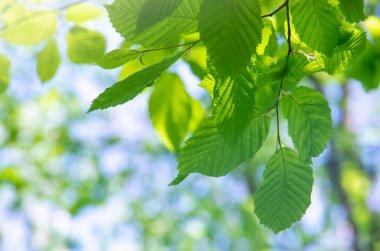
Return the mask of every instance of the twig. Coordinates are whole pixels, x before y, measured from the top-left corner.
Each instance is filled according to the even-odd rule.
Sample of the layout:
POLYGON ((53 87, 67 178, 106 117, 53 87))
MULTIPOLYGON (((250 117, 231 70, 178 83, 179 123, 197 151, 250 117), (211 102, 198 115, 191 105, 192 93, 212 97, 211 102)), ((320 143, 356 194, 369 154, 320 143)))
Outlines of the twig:
POLYGON ((265 15, 261 16, 263 18, 270 17, 274 15, 289 4, 288 3, 289 0, 287 0, 275 10, 272 12, 265 15))

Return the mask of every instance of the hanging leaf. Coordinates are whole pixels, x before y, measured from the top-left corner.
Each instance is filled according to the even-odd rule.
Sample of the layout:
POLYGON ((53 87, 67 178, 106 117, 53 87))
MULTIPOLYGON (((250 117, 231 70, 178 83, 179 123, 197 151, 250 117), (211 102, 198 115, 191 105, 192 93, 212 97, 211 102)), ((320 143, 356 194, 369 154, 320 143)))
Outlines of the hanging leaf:
POLYGON ((239 138, 236 138, 234 142, 227 142, 218 130, 212 117, 205 120, 190 139, 186 141, 184 148, 180 150, 178 161, 178 169, 179 173, 177 178, 170 185, 178 185, 189 173, 200 173, 205 175, 217 177, 225 175, 240 164, 251 159, 261 147, 268 134, 270 122, 269 118, 262 109, 256 108, 254 112, 254 116, 249 126, 239 138))
POLYGON ((312 170, 309 164, 303 162, 295 151, 289 148, 280 148, 269 160, 264 172, 264 180, 259 186, 254 196, 255 214, 259 217, 260 223, 268 227, 277 233, 288 228, 294 223, 300 220, 311 203, 311 194, 313 183, 313 177, 312 170))
POLYGON ((365 19, 364 8, 364 4, 363 0, 339 0, 339 6, 341 10, 346 17, 348 21, 352 23, 357 22, 358 22, 365 19))
POLYGON ((178 151, 181 144, 187 135, 198 127, 204 116, 204 111, 200 102, 189 96, 182 81, 178 75, 174 74, 165 74, 156 81, 155 85, 149 101, 149 110, 151 119, 157 132, 165 146, 171 151, 178 151))
POLYGON ((140 12, 137 19, 136 28, 136 35, 141 33, 148 28, 158 23, 163 20, 170 15, 179 7, 183 0, 146 0, 141 8, 140 12))
POLYGON ((334 53, 329 57, 323 55, 319 64, 324 65, 324 70, 329 74, 333 75, 344 72, 351 61, 363 52, 365 48, 367 40, 364 32, 360 30, 356 29, 350 34, 348 41, 338 46, 334 49, 334 53))
POLYGON ((100 58, 104 55, 106 47, 106 41, 104 37, 101 33, 83 28, 79 27, 73 27, 67 35, 68 55, 71 61, 78 64, 93 63, 97 62, 100 58))
POLYGON ((178 8, 173 11, 171 15, 165 18, 160 22, 148 28, 143 32, 136 34, 137 24, 137 20, 140 14, 140 11, 144 3, 144 0, 115 0, 113 4, 106 6, 110 20, 113 26, 127 41, 142 45, 145 47, 153 47, 174 45, 180 41, 182 35, 187 34, 191 34, 197 31, 198 24, 196 18, 199 11, 201 0, 182 0, 178 8))
POLYGON ((55 41, 51 40, 43 49, 43 50, 38 53, 37 58, 37 72, 40 79, 43 83, 53 78, 56 73, 60 63, 60 59, 58 47, 55 41))
POLYGON ((326 0, 296 0, 290 1, 291 5, 290 9, 293 23, 296 31, 302 41, 306 43, 311 48, 328 55, 331 55, 338 41, 339 35, 339 22, 337 12, 331 4, 326 0))
POLYGON ((304 159, 308 159, 311 157, 315 157, 321 154, 326 147, 332 132, 332 123, 331 112, 328 103, 321 93, 311 88, 305 87, 298 87, 292 92, 284 95, 281 100, 280 104, 285 117, 288 121, 288 131, 297 150, 304 159))
POLYGON ((69 21, 76 23, 86 22, 87 21, 96 19, 104 15, 103 10, 98 7, 94 5, 84 4, 77 4, 70 7, 66 10, 65 17, 66 20, 69 21))
POLYGON ((10 80, 10 67, 11 65, 9 59, 4 55, 0 54, 0 93, 3 93, 7 88, 9 84, 10 80))
POLYGON ((105 69, 114 69, 119 67, 127 63, 136 59, 142 55, 139 51, 135 50, 125 49, 118 49, 110 52, 103 56, 96 64, 105 69))
POLYGON ((218 79, 215 83, 213 95, 213 112, 215 123, 219 127, 222 134, 229 140, 233 140, 241 135, 249 124, 254 114, 255 94, 254 86, 252 77, 247 72, 246 74, 238 75, 233 78, 229 78, 225 80, 218 79))
POLYGON ((24 14, 20 15, 18 11, 12 16, 7 19, 6 25, 0 32, 0 38, 12 43, 23 45, 36 45, 50 38, 56 31, 57 22, 57 18, 58 12, 54 11, 47 11, 43 10, 29 11, 25 10, 24 14))
POLYGON ((225 79, 229 76, 233 76, 239 74, 250 62, 251 56, 255 51, 258 44, 260 43, 263 26, 261 18, 261 12, 258 0, 204 0, 200 13, 198 17, 199 23, 199 30, 201 38, 207 48, 210 61, 217 71, 219 77, 225 79))
POLYGON ((99 109, 104 109, 126 103, 127 102, 135 97, 140 93, 147 87, 152 86, 155 80, 167 69, 173 64, 182 56, 184 52, 179 52, 174 56, 170 58, 164 60, 157 64, 144 68, 144 69, 133 74, 121 81, 108 88, 96 98, 93 102, 91 107, 88 111, 93 111, 99 109))

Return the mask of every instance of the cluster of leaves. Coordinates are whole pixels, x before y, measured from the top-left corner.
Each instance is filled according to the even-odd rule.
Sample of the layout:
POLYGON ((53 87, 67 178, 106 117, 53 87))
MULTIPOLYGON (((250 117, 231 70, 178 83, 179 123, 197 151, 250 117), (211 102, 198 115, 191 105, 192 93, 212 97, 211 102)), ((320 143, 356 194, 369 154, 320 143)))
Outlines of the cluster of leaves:
MULTIPOLYGON (((261 223, 278 232, 288 228, 302 217, 309 205, 313 183, 312 158, 320 155, 326 147, 332 131, 332 122, 329 105, 323 95, 313 88, 298 85, 302 79, 316 72, 324 72, 333 75, 349 70, 351 76, 364 82, 367 89, 375 88, 380 81, 379 76, 372 74, 361 75, 364 67, 367 71, 376 72, 380 65, 376 56, 379 52, 357 23, 365 19, 363 0, 286 0, 282 3, 278 1, 240 0, 115 0, 113 4, 105 6, 114 29, 126 39, 122 48, 111 51, 99 59, 99 54, 103 54, 105 42, 101 35, 77 24, 95 17, 82 15, 80 9, 66 10, 65 19, 75 24, 67 35, 68 55, 74 63, 96 63, 103 68, 112 69, 125 65, 120 81, 108 88, 93 101, 90 111, 112 107, 123 104, 133 99, 147 88, 154 86, 149 102, 149 110, 153 124, 167 149, 178 152, 178 176, 171 184, 180 184, 190 173, 199 173, 214 177, 223 176, 242 163, 252 159, 266 141, 273 116, 276 122, 277 147, 267 163, 263 179, 254 196, 255 212, 261 223), (179 60, 185 60, 202 81, 199 85, 208 91, 212 100, 211 112, 205 112, 201 104, 187 93, 181 78, 166 71, 179 60), (293 149, 281 140, 280 113, 288 122, 288 133, 292 140, 293 149), (276 10, 265 15, 264 10, 276 10), (182 144, 190 132, 191 136, 182 144)), ((52 78, 59 63, 56 43, 49 38, 55 33, 55 20, 61 10, 43 12, 21 20, 10 18, 0 32, 2 38, 13 43, 34 44, 49 40, 37 57, 40 65, 52 64, 47 67, 39 67, 38 74, 43 82, 52 78), (19 25, 24 30, 26 25, 41 27, 22 34, 7 32, 9 23, 16 31, 19 25)), ((378 37, 374 36, 374 42, 378 43, 378 37)))
MULTIPOLYGON (((67 42, 67 54, 71 62, 79 64, 90 63, 95 63, 104 55, 106 48, 106 40, 102 34, 96 31, 85 28, 85 22, 96 19, 104 15, 104 11, 95 5, 78 3, 70 4, 56 8, 49 8, 43 4, 49 0, 30 0, 22 2, 15 0, 2 0, 0 4, 0 38, 9 43, 36 48, 36 53, 37 63, 36 70, 40 79, 43 83, 52 79, 56 74, 60 64, 61 58, 61 53, 59 50, 59 41, 57 39, 58 25, 63 21, 68 25, 69 29, 66 34, 67 42)), ((6 55, 0 54, 0 92, 4 91, 7 87, 10 81, 10 74, 11 62, 6 55)))

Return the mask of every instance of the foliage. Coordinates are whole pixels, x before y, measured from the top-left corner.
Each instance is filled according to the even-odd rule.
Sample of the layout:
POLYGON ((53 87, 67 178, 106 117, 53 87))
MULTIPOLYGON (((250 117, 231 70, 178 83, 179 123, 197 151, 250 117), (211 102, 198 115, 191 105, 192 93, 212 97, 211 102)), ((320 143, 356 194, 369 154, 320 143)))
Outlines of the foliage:
MULTIPOLYGON (((274 153, 267 162, 263 180, 254 195, 255 212, 261 222, 277 233, 288 228, 302 217, 309 206, 313 180, 311 164, 312 158, 320 155, 326 148, 332 132, 332 120, 329 104, 321 93, 311 87, 299 86, 301 80, 319 71, 333 75, 348 71, 349 76, 361 80, 368 91, 379 85, 379 35, 371 23, 367 24, 372 39, 368 40, 365 33, 358 23, 365 19, 363 1, 287 0, 280 4, 272 0, 275 10, 268 14, 262 12, 268 6, 258 0, 156 0, 116 0, 106 7, 110 22, 125 40, 124 47, 105 54, 106 40, 100 32, 85 27, 85 22, 101 17, 102 11, 91 5, 70 5, 51 10, 43 9, 28 9, 26 5, 10 1, 9 5, 0 5, 2 27, 0 31, 0 37, 9 43, 42 46, 37 57, 37 71, 42 83, 52 79, 57 71, 60 63, 60 52, 53 37, 57 28, 57 18, 62 11, 70 27, 66 36, 68 58, 75 64, 96 64, 105 69, 112 69, 125 65, 129 67, 132 63, 145 65, 144 58, 158 51, 166 51, 154 63, 150 62, 145 68, 133 72, 108 88, 93 101, 89 111, 109 108, 126 103, 150 87, 154 87, 150 97, 149 110, 153 124, 166 147, 171 151, 178 153, 178 177, 170 184, 177 185, 193 172, 217 177, 225 175, 241 164, 251 160, 265 143, 270 131, 271 118, 275 120, 277 142, 274 153), (211 99, 211 112, 204 111, 200 103, 189 96, 179 76, 165 72, 180 60, 187 61, 197 75, 203 77, 202 86, 209 92, 211 99), (295 150, 284 145, 281 127, 281 113, 287 122, 289 135, 295 150), (191 54, 197 50, 206 52, 207 57, 195 57, 191 54), (84 15, 82 9, 89 9, 88 14, 84 15), (193 134, 185 141, 189 133, 193 134)), ((9 60, 2 56, 0 60, 0 91, 9 83, 9 60)))

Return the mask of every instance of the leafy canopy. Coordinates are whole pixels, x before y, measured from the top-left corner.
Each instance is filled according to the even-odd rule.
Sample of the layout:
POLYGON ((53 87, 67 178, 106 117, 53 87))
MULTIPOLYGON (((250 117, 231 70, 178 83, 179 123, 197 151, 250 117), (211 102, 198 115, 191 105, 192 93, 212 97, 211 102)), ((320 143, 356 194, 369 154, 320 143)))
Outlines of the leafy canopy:
MULTIPOLYGON (((151 87, 149 102, 149 112, 154 127, 167 149, 178 154, 178 175, 170 185, 177 185, 194 172, 216 177, 225 175, 238 166, 252 159, 265 143, 272 119, 277 130, 273 130, 277 140, 274 151, 265 168, 263 179, 254 196, 255 212, 261 223, 277 232, 284 230, 301 219, 310 204, 313 181, 312 158, 321 154, 327 146, 332 130, 332 120, 329 105, 323 94, 309 86, 307 81, 314 73, 325 72, 332 75, 348 72, 349 76, 361 80, 367 91, 376 88, 380 81, 380 45, 379 18, 369 17, 365 23, 371 37, 370 41, 357 22, 365 20, 363 0, 285 0, 280 4, 276 1, 242 0, 116 0, 105 8, 112 26, 125 40, 122 46, 106 53, 106 40, 100 32, 86 27, 86 22, 103 16, 104 11, 93 5, 77 3, 53 10, 33 8, 18 2, 8 6, 0 5, 1 17, 0 38, 10 43, 38 47, 37 60, 37 72, 42 83, 52 79, 58 70, 62 55, 53 37, 56 31, 59 16, 63 17, 70 27, 66 33, 67 55, 71 62, 78 64, 96 64, 105 69, 122 68, 121 79, 102 92, 93 102, 89 111, 109 108, 126 103, 151 87), (177 61, 186 62, 201 80, 199 86, 205 89, 205 97, 201 102, 189 95, 185 84, 172 67, 177 61), (288 133, 293 142, 283 142, 281 124, 285 119, 288 125, 288 133), (261 13, 270 6, 275 10, 269 13, 261 13)), ((11 61, 4 55, 0 54, 0 91, 5 91, 8 84, 11 61)))

